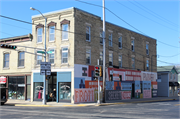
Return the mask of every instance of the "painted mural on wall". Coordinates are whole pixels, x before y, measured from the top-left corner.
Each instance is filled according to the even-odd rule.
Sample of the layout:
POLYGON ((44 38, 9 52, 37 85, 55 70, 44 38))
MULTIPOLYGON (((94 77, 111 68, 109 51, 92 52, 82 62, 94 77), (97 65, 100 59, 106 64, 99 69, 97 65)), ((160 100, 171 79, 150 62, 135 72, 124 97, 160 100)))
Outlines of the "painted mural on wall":
POLYGON ((114 81, 106 81, 106 90, 114 90, 114 81))
POLYGON ((107 72, 106 81, 110 81, 110 76, 114 77, 112 79, 112 81, 124 81, 125 79, 125 72, 120 70, 121 69, 112 68, 108 68, 107 72))
POLYGON ((121 90, 121 82, 119 81, 114 81, 114 90, 121 90))
POLYGON ((75 79, 74 77, 74 88, 78 89, 81 88, 85 88, 85 78, 80 78, 76 77, 75 79))
POLYGON ((121 91, 122 100, 131 99, 131 91, 121 91))
POLYGON ((75 93, 74 96, 74 103, 87 102, 94 102, 94 89, 75 89, 74 92, 75 93))
POLYGON ((151 98, 152 97, 151 94, 151 81, 142 81, 143 94, 143 98, 151 98))
POLYGON ((135 81, 135 88, 134 86, 135 90, 135 98, 140 98, 141 89, 140 88, 140 81, 135 81))
POLYGON ((157 78, 157 73, 151 72, 147 72, 141 71, 141 81, 151 81, 155 82, 157 78))
POLYGON ((122 99, 121 96, 121 91, 115 90, 106 90, 106 96, 105 94, 106 98, 105 96, 106 101, 110 101, 121 100, 122 99))
POLYGON ((121 82, 121 90, 132 90, 132 83, 129 83, 121 82))

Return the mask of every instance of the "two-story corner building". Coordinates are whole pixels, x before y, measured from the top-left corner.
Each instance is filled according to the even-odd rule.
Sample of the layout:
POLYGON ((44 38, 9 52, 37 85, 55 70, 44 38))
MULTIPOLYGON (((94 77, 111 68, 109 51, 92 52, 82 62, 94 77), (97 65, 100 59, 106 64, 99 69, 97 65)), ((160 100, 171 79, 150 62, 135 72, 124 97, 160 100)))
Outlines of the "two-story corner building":
POLYGON ((0 76, 4 76, 7 78, 6 87, 8 87, 8 91, 7 93, 8 99, 22 99, 26 100, 30 99, 31 85, 31 72, 32 68, 31 65, 32 59, 31 55, 33 54, 24 53, 27 52, 33 53, 34 50, 30 49, 31 48, 19 47, 20 46, 22 46, 31 47, 32 39, 32 35, 30 34, 21 36, 6 38, 4 39, 0 39, 0 44, 14 45, 18 46, 16 49, 16 50, 4 48, 0 48, 0 76))
POLYGON ((175 66, 158 66, 157 69, 158 80, 161 80, 158 83, 158 96, 166 96, 164 97, 178 96, 178 89, 179 85, 178 80, 178 71, 175 66))
MULTIPOLYGON (((96 100, 97 82, 94 82, 93 75, 94 67, 97 63, 97 59, 100 59, 100 64, 102 65, 103 54, 102 25, 102 21, 100 17, 76 8, 71 8, 63 10, 42 14, 47 18, 47 38, 46 42, 47 46, 47 51, 53 51, 47 57, 47 61, 51 63, 51 75, 49 80, 47 80, 47 88, 46 93, 49 100, 51 100, 49 94, 56 88, 56 102, 67 101, 72 103, 85 102, 91 102, 96 100), (93 85, 95 87, 91 89, 93 85)), ((151 71, 156 72, 156 40, 154 39, 110 23, 106 22, 106 66, 111 68, 115 67, 123 70, 117 75, 125 81, 126 75, 126 69, 131 70, 130 72, 134 76, 129 76, 130 85, 134 84, 133 81, 137 80, 142 81, 141 76, 141 71, 146 71, 147 73, 151 71)), ((35 100, 42 100, 43 77, 40 73, 40 62, 44 60, 40 53, 38 56, 33 56, 32 65, 32 90, 31 97, 32 101, 35 100)), ((32 22, 37 25, 32 25, 32 33, 34 38, 32 42, 32 47, 43 48, 44 46, 44 19, 41 15, 32 16, 32 22)), ((110 76, 107 80, 114 80, 110 73, 109 76, 110 76)), ((108 68, 105 72, 111 72, 108 68)), ((152 72, 150 75, 154 75, 152 72)))

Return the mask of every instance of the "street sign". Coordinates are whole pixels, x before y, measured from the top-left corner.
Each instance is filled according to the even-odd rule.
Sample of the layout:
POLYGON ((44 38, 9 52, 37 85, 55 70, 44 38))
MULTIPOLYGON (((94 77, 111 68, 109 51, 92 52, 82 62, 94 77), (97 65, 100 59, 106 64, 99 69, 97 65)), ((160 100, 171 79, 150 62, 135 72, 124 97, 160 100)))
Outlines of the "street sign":
POLYGON ((53 51, 49 51, 46 53, 51 54, 53 53, 53 51))
POLYGON ((43 51, 37 51, 37 53, 40 53, 45 54, 45 52, 43 51))
POLYGON ((41 67, 40 65, 41 69, 40 72, 41 70, 40 75, 51 75, 51 63, 49 62, 41 62, 41 67))

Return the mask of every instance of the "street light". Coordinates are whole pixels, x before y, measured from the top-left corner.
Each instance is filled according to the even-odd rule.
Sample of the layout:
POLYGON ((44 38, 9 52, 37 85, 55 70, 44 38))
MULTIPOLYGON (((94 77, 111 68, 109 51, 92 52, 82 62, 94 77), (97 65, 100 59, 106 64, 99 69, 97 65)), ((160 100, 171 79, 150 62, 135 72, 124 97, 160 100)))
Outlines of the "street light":
MULTIPOLYGON (((44 62, 46 62, 46 26, 47 18, 38 10, 32 7, 29 8, 32 10, 36 10, 37 11, 44 17, 45 21, 45 34, 44 47, 45 51, 44 58, 44 62)), ((43 98, 43 103, 45 106, 46 102, 46 74, 44 77, 44 85, 43 98)))

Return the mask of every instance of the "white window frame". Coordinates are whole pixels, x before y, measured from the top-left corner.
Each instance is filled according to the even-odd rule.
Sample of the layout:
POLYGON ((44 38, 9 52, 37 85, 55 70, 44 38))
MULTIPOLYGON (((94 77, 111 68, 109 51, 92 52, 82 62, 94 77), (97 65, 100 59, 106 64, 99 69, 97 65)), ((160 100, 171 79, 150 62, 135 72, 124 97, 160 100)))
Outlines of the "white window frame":
POLYGON ((112 33, 109 33, 109 46, 113 47, 111 46, 113 46, 112 43, 112 33))
POLYGON ((49 42, 51 42, 55 41, 55 31, 55 26, 49 26, 49 42), (54 38, 52 39, 51 40, 51 35, 53 35, 54 38), (52 34, 51 32, 52 29, 54 32, 52 34), (54 28, 53 29, 53 27, 54 27, 54 28))
POLYGON ((149 55, 149 43, 146 43, 146 54, 149 55))
POLYGON ((5 68, 9 68, 9 60, 10 54, 8 53, 4 53, 4 58, 3 67, 5 68), (8 59, 6 59, 6 55, 8 55, 8 59), (6 62, 8 62, 8 66, 6 66, 6 62))
POLYGON ((62 52, 61 50, 62 54, 61 52, 61 64, 68 64, 68 57, 69 53, 68 55, 69 51, 68 47, 61 47, 62 52), (67 62, 63 63, 63 58, 67 58, 67 62), (63 53, 67 53, 67 57, 63 57, 63 53), (65 48, 67 48, 67 50, 65 51, 62 50, 65 48))
POLYGON ((109 66, 113 66, 113 56, 113 52, 109 52, 109 66), (110 59, 112 59, 112 65, 110 65, 110 59), (110 56, 111 54, 112 56, 110 56))
POLYGON ((37 43, 42 43, 43 35, 43 28, 41 27, 39 28, 37 28, 37 43), (39 34, 39 31, 41 28, 42 32, 40 36, 39 34), (41 41, 39 41, 39 37, 41 37, 41 41))
POLYGON ((122 56, 123 55, 119 54, 118 59, 119 68, 122 68, 122 56), (121 61, 121 66, 120 64, 121 61))
MULTIPOLYGON (((42 61, 43 57, 42 53, 37 53, 36 58, 36 65, 40 65, 40 64, 42 61), (38 56, 41 56, 41 61, 40 63, 37 62, 40 61, 40 60, 38 60, 38 56)), ((41 50, 37 50, 37 52, 39 51, 43 51, 41 50)))
POLYGON ((62 35, 62 40, 68 40, 69 36, 69 32, 68 34, 69 30, 69 24, 62 24, 62 35), (67 30, 68 28, 67 32, 65 29, 64 31, 64 25, 68 25, 68 26, 67 30), (65 38, 63 37, 64 35, 63 34, 67 34, 67 38, 65 38))
POLYGON ((19 53, 18 51, 18 67, 24 67, 25 66, 25 52, 24 51, 20 51, 19 53), (20 53, 24 52, 22 53, 24 53, 24 56, 21 60, 20 58, 20 53), (23 66, 20 66, 20 61, 23 60, 24 62, 23 61, 23 66))
POLYGON ((55 48, 49 48, 48 52, 49 51, 54 50, 54 52, 50 54, 49 53, 48 56, 48 61, 50 62, 51 59, 54 59, 54 62, 50 64, 55 64, 55 48), (51 55, 54 54, 54 58, 50 58, 50 55, 51 55))
POLYGON ((134 53, 134 40, 131 40, 131 49, 134 53))
POLYGON ((119 36, 118 40, 119 42, 120 45, 121 43, 121 46, 119 46, 119 49, 122 49, 122 40, 122 36, 119 36))
POLYGON ((86 41, 90 41, 89 42, 91 41, 91 26, 90 25, 86 25, 86 41), (89 40, 87 38, 87 34, 89 34, 89 40), (87 33, 87 29, 88 27, 88 31, 87 33))
POLYGON ((92 64, 91 63, 91 49, 86 49, 86 64, 92 64), (88 57, 87 59, 87 54, 89 54, 89 63, 87 61, 88 57))
POLYGON ((149 71, 149 60, 146 60, 146 70, 149 71))

